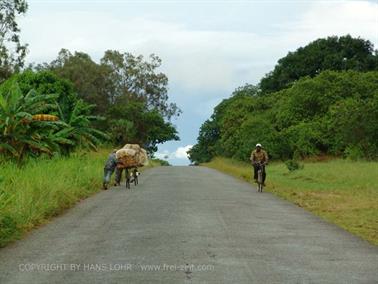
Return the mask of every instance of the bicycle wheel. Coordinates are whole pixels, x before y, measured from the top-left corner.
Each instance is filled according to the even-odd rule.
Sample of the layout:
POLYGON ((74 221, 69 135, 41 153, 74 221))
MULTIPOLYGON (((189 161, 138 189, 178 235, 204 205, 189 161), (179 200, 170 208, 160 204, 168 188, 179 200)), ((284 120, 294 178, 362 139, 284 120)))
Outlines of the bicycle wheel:
POLYGON ((126 180, 126 188, 129 189, 130 189, 130 178, 127 177, 126 180))
POLYGON ((263 186, 263 174, 261 169, 259 169, 258 172, 258 192, 262 192, 263 186))

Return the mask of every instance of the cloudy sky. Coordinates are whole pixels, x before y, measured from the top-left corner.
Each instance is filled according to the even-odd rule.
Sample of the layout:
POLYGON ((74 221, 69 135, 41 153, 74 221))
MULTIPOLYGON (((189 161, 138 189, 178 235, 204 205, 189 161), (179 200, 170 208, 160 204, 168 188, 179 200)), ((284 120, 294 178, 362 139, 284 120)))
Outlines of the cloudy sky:
POLYGON ((111 1, 69 0, 28 0, 30 10, 20 21, 23 41, 29 44, 28 62, 48 62, 55 58, 61 48, 88 53, 95 61, 99 60, 106 49, 115 49, 145 55, 155 53, 164 60, 161 71, 167 74, 169 81, 169 94, 171 101, 176 102, 183 111, 183 115, 173 121, 179 132, 182 141, 165 143, 159 147, 158 157, 167 157, 172 164, 181 165, 188 164, 186 152, 196 141, 199 127, 211 114, 214 106, 231 94, 234 89, 247 83, 256 84, 263 75, 273 69, 277 60, 292 51, 320 37, 348 34, 370 40, 378 49, 378 1, 299 1, 295 0, 277 1, 257 1, 167 0, 145 1, 115 0, 111 1))

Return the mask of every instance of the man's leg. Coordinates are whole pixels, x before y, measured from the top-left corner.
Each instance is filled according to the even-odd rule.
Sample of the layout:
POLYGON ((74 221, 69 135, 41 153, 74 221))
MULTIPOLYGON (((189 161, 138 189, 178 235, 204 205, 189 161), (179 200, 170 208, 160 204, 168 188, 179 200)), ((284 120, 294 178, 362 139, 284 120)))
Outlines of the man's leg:
POLYGON ((127 178, 130 183, 130 177, 129 170, 127 167, 125 170, 125 178, 127 181, 127 178))
POLYGON ((265 183, 266 175, 265 166, 263 166, 262 169, 263 172, 262 173, 263 183, 265 187, 265 183))
POLYGON ((121 168, 116 168, 115 181, 116 185, 120 185, 122 174, 123 169, 121 168))
POLYGON ((104 168, 104 172, 103 185, 103 189, 105 189, 106 190, 110 181, 111 176, 112 172, 111 170, 104 168))
POLYGON ((253 165, 254 171, 254 180, 257 181, 258 175, 258 167, 255 165, 253 165))

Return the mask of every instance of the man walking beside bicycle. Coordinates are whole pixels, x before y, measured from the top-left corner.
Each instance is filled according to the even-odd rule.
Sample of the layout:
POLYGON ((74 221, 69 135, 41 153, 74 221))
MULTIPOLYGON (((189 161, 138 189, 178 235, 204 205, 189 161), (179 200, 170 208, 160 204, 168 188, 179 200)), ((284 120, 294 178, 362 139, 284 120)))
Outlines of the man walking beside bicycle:
POLYGON ((254 179, 256 183, 257 181, 258 175, 258 171, 261 166, 262 172, 263 184, 265 187, 265 181, 266 177, 265 166, 268 162, 268 155, 266 151, 262 149, 262 145, 260 143, 256 144, 256 149, 252 151, 250 158, 251 161, 254 168, 254 179))

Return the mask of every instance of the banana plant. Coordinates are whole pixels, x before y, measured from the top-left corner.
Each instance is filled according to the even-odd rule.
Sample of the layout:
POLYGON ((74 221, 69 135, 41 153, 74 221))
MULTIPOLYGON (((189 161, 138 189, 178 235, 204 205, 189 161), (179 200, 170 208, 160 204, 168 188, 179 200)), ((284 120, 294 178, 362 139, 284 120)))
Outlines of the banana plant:
POLYGON ((57 102, 58 95, 42 95, 32 90, 24 96, 17 83, 14 83, 8 91, 0 91, 0 154, 13 158, 21 162, 26 154, 33 155, 39 155, 44 152, 50 155, 56 152, 68 154, 77 147, 87 147, 95 149, 101 141, 109 139, 108 135, 92 127, 92 122, 104 119, 101 117, 90 115, 91 110, 94 106, 79 100, 71 107, 66 110, 64 116, 61 108, 57 102), (55 122, 56 116, 47 114, 52 112, 59 113, 60 120, 55 122), (50 117, 55 118, 49 122, 50 117))
POLYGON ((64 115, 59 105, 57 103, 57 108, 59 112, 59 115, 62 121, 67 127, 56 134, 60 137, 67 139, 73 142, 72 144, 67 144, 68 147, 77 146, 87 148, 87 147, 95 150, 97 149, 97 145, 101 143, 101 141, 108 140, 109 136, 105 133, 92 127, 92 122, 101 120, 105 119, 103 117, 90 115, 91 111, 95 106, 86 103, 80 99, 76 103, 72 109, 71 109, 64 115))
POLYGON ((41 95, 32 90, 24 96, 17 83, 14 83, 8 92, 0 92, 0 153, 13 157, 20 161, 23 159, 25 153, 29 151, 51 153, 51 150, 48 146, 47 139, 49 131, 52 127, 50 123, 41 127, 43 122, 33 122, 33 115, 49 111, 56 108, 56 103, 57 95, 41 95))

